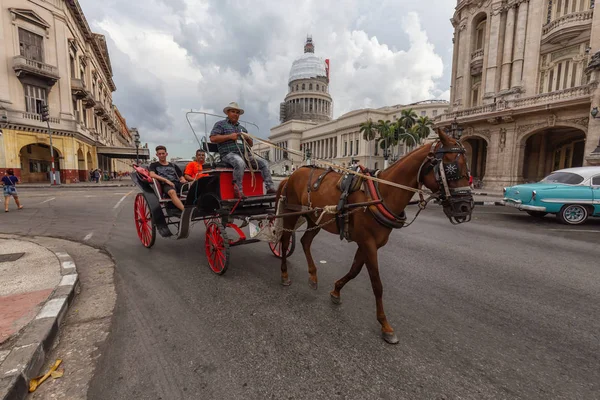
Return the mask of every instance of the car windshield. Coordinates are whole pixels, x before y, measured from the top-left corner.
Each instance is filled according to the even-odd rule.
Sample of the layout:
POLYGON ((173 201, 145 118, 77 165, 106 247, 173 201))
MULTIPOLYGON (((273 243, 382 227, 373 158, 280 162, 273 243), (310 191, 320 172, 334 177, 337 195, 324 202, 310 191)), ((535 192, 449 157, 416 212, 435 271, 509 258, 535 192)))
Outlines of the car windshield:
POLYGON ((583 182, 584 178, 577 174, 569 172, 555 172, 544 178, 541 182, 549 183, 553 183, 568 184, 575 185, 583 182))

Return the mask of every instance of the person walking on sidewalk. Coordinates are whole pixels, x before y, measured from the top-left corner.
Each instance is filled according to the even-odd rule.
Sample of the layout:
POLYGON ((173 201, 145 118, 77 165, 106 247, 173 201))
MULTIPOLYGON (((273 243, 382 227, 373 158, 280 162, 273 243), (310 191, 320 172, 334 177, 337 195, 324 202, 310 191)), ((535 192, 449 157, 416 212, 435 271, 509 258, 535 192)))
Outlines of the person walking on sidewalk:
POLYGON ((12 196, 19 210, 23 208, 23 207, 20 203, 15 185, 19 182, 19 178, 14 175, 14 169, 8 169, 5 176, 1 178, 4 186, 3 190, 5 201, 4 199, 5 212, 9 212, 9 198, 12 196))

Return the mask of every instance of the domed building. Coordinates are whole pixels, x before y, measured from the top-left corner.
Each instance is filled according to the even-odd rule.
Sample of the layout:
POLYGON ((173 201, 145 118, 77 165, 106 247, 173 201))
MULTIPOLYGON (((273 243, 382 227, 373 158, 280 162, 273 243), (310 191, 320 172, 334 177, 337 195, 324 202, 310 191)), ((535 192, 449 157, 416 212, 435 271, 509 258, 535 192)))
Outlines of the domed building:
POLYGON ((323 122, 330 121, 332 116, 332 99, 329 93, 329 81, 328 60, 324 60, 314 54, 314 45, 311 36, 308 36, 304 47, 304 54, 293 62, 290 73, 288 84, 288 93, 280 108, 280 118, 281 122, 286 122, 292 120, 323 122))
MULTIPOLYGON (((270 129, 269 141, 276 144, 278 148, 273 148, 265 144, 256 144, 252 149, 258 154, 269 161, 271 172, 276 175, 289 175, 305 163, 304 157, 299 155, 310 151, 314 163, 318 160, 327 160, 343 167, 359 164, 372 168, 382 168, 385 164, 383 152, 371 141, 365 140, 359 126, 367 121, 389 120, 394 123, 401 115, 401 111, 410 109, 419 117, 427 117, 434 118, 447 112, 449 104, 447 101, 433 100, 419 102, 406 105, 398 105, 375 108, 365 108, 347 112, 333 120, 332 98, 329 93, 330 74, 329 69, 329 60, 323 60, 315 55, 312 37, 308 36, 304 48, 304 54, 293 62, 288 82, 288 92, 280 108, 280 124, 270 129)), ((411 147, 403 144, 389 151, 388 158, 393 161, 410 151, 411 147)))

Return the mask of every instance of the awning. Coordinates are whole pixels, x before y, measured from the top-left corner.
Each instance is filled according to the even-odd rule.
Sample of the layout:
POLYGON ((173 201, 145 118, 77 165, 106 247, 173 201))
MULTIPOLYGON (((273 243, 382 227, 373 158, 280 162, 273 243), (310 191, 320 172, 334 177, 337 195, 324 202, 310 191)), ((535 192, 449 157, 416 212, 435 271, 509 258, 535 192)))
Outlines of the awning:
MULTIPOLYGON (((110 158, 129 159, 136 159, 136 148, 126 147, 119 147, 97 146, 97 154, 105 156, 110 158)), ((148 160, 150 159, 150 152, 148 148, 138 148, 138 155, 139 159, 148 160)))

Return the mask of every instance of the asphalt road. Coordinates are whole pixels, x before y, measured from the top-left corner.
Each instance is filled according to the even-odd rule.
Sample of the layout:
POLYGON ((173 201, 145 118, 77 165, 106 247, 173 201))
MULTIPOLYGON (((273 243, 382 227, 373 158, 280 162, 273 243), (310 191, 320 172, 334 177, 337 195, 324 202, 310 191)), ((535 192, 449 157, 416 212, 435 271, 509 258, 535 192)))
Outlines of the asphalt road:
POLYGON ((577 398, 600 398, 600 266, 599 259, 600 219, 579 227, 560 226, 551 216, 539 221, 514 210, 501 207, 477 207, 472 222, 459 226, 450 225, 439 207, 430 206, 410 228, 393 232, 390 243, 378 253, 387 315, 401 342, 394 347, 381 341, 368 274, 364 271, 342 291, 343 305, 334 306, 327 295, 334 282, 348 271, 356 247, 322 232, 313 244, 313 255, 319 267, 319 290, 308 288, 306 264, 300 247, 289 260, 292 287, 279 285, 279 263, 263 243, 233 248, 230 268, 223 277, 211 273, 204 257, 204 224, 197 224, 188 240, 180 241, 158 238, 154 249, 146 250, 138 242, 133 221, 131 188, 91 190, 48 189, 20 191, 26 209, 1 215, 0 232, 63 237, 106 248, 116 260, 117 305, 109 338, 101 355, 88 393, 90 399, 189 399, 340 398, 358 399, 441 398, 577 398))

